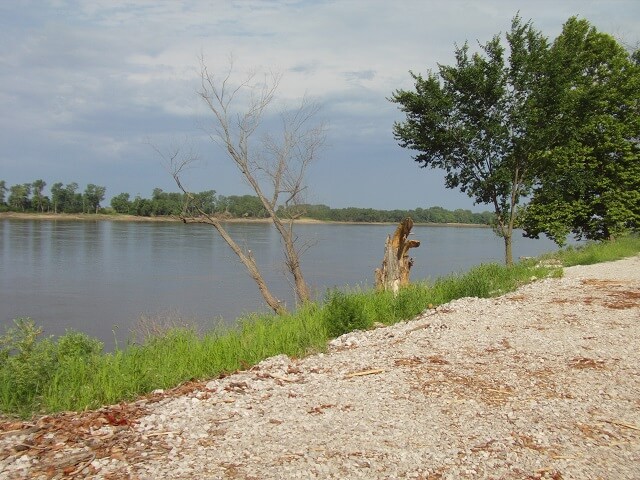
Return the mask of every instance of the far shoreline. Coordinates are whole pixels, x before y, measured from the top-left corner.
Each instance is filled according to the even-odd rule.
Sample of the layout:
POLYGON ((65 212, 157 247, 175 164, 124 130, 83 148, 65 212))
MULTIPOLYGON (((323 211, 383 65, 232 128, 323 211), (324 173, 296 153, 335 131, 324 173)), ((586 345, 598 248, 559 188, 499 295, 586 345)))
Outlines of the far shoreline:
MULTIPOLYGON (((44 213, 22 212, 0 212, 0 220, 6 219, 17 220, 65 221, 105 221, 128 222, 139 222, 143 223, 148 222, 173 223, 182 222, 181 218, 170 216, 158 216, 148 217, 125 214, 90 214, 44 213)), ((295 224, 358 225, 396 225, 398 222, 380 222, 326 221, 309 218, 302 218, 294 220, 295 224)), ((471 228, 490 228, 490 225, 478 224, 456 223, 437 223, 415 222, 414 225, 419 226, 442 227, 471 228)), ((271 218, 229 218, 221 220, 224 223, 271 223, 271 218)))

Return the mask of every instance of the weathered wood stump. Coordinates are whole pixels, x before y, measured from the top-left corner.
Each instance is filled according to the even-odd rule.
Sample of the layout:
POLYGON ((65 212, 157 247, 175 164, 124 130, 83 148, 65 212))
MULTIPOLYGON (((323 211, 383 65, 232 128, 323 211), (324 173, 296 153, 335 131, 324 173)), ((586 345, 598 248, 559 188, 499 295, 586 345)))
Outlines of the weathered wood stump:
POLYGON ((412 218, 407 217, 400 223, 392 237, 388 235, 385 245, 385 252, 381 267, 375 270, 375 279, 376 289, 380 291, 392 291, 396 296, 401 286, 409 285, 409 278, 410 270, 413 264, 413 259, 409 257, 408 252, 410 248, 415 248, 420 246, 420 241, 416 240, 408 240, 413 224, 412 218))

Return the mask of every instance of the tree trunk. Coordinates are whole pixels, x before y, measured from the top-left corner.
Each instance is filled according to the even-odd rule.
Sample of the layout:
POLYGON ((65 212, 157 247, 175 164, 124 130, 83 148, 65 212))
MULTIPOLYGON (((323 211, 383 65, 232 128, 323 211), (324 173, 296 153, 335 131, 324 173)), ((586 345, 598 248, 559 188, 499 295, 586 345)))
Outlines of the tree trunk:
POLYGON ((400 223, 392 237, 388 235, 385 245, 385 252, 381 267, 375 270, 375 279, 376 289, 380 291, 392 291, 396 296, 401 286, 409 285, 409 278, 410 270, 413 264, 413 259, 409 257, 408 252, 410 248, 420 247, 420 241, 414 240, 407 240, 413 226, 413 220, 408 217, 400 223))
POLYGON ((505 257, 506 265, 509 266, 513 265, 512 241, 512 232, 508 232, 510 233, 505 234, 503 238, 504 238, 505 252, 505 257))
POLYGON ((253 188, 258 193, 261 200, 280 236, 284 246, 285 262, 287 268, 294 278, 294 286, 297 299, 300 304, 304 304, 310 301, 311 297, 308 286, 304 278, 300 264, 300 257, 298 252, 295 247, 295 239, 292 228, 292 224, 293 220, 290 220, 289 224, 285 225, 270 202, 266 199, 257 185, 253 188))

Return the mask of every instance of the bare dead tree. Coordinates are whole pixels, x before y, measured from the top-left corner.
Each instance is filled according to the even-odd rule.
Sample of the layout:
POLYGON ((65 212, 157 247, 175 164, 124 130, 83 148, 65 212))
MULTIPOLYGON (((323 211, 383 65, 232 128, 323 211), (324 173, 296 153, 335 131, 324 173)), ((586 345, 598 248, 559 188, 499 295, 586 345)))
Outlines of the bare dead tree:
MULTIPOLYGON (((234 84, 232 60, 225 75, 221 77, 211 74, 201 58, 201 90, 197 92, 213 115, 213 126, 210 136, 213 141, 221 146, 260 200, 282 240, 284 259, 288 271, 291 275, 297 300, 302 304, 310 300, 310 291, 302 272, 300 258, 304 246, 298 245, 298 239, 294 232, 294 220, 301 214, 294 206, 301 204, 306 187, 304 183, 306 171, 311 163, 317 156, 325 141, 325 127, 312 122, 320 107, 304 98, 297 110, 281 113, 281 132, 277 136, 273 133, 265 134, 259 139, 254 138, 262 125, 268 108, 273 104, 281 79, 280 75, 271 73, 260 76, 251 74, 234 84)), ((177 151, 170 158, 172 175, 178 186, 185 194, 187 201, 181 217, 185 223, 204 223, 214 227, 246 267, 269 307, 279 314, 286 312, 285 307, 269 290, 250 250, 240 247, 228 233, 220 219, 206 212, 193 202, 194 197, 182 183, 181 175, 186 167, 193 161, 193 157, 180 157, 177 151)))

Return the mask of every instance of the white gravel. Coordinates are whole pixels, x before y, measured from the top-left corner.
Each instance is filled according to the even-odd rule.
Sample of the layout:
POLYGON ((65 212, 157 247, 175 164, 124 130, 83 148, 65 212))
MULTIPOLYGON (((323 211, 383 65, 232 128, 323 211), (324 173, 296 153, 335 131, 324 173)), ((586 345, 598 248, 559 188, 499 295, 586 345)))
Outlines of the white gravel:
MULTIPOLYGON (((134 462, 117 455, 89 458, 86 469, 73 473, 79 478, 200 479, 464 479, 640 479, 640 256, 615 262, 565 269, 564 278, 539 281, 495 299, 461 299, 426 312, 413 321, 371 331, 350 333, 331 342, 330 352, 296 360, 281 355, 267 360, 250 370, 209 382, 198 391, 148 404, 149 412, 130 428, 140 448, 134 462)), ((62 478, 60 472, 44 473, 35 455, 12 455, 0 460, 0 478, 62 478)))

